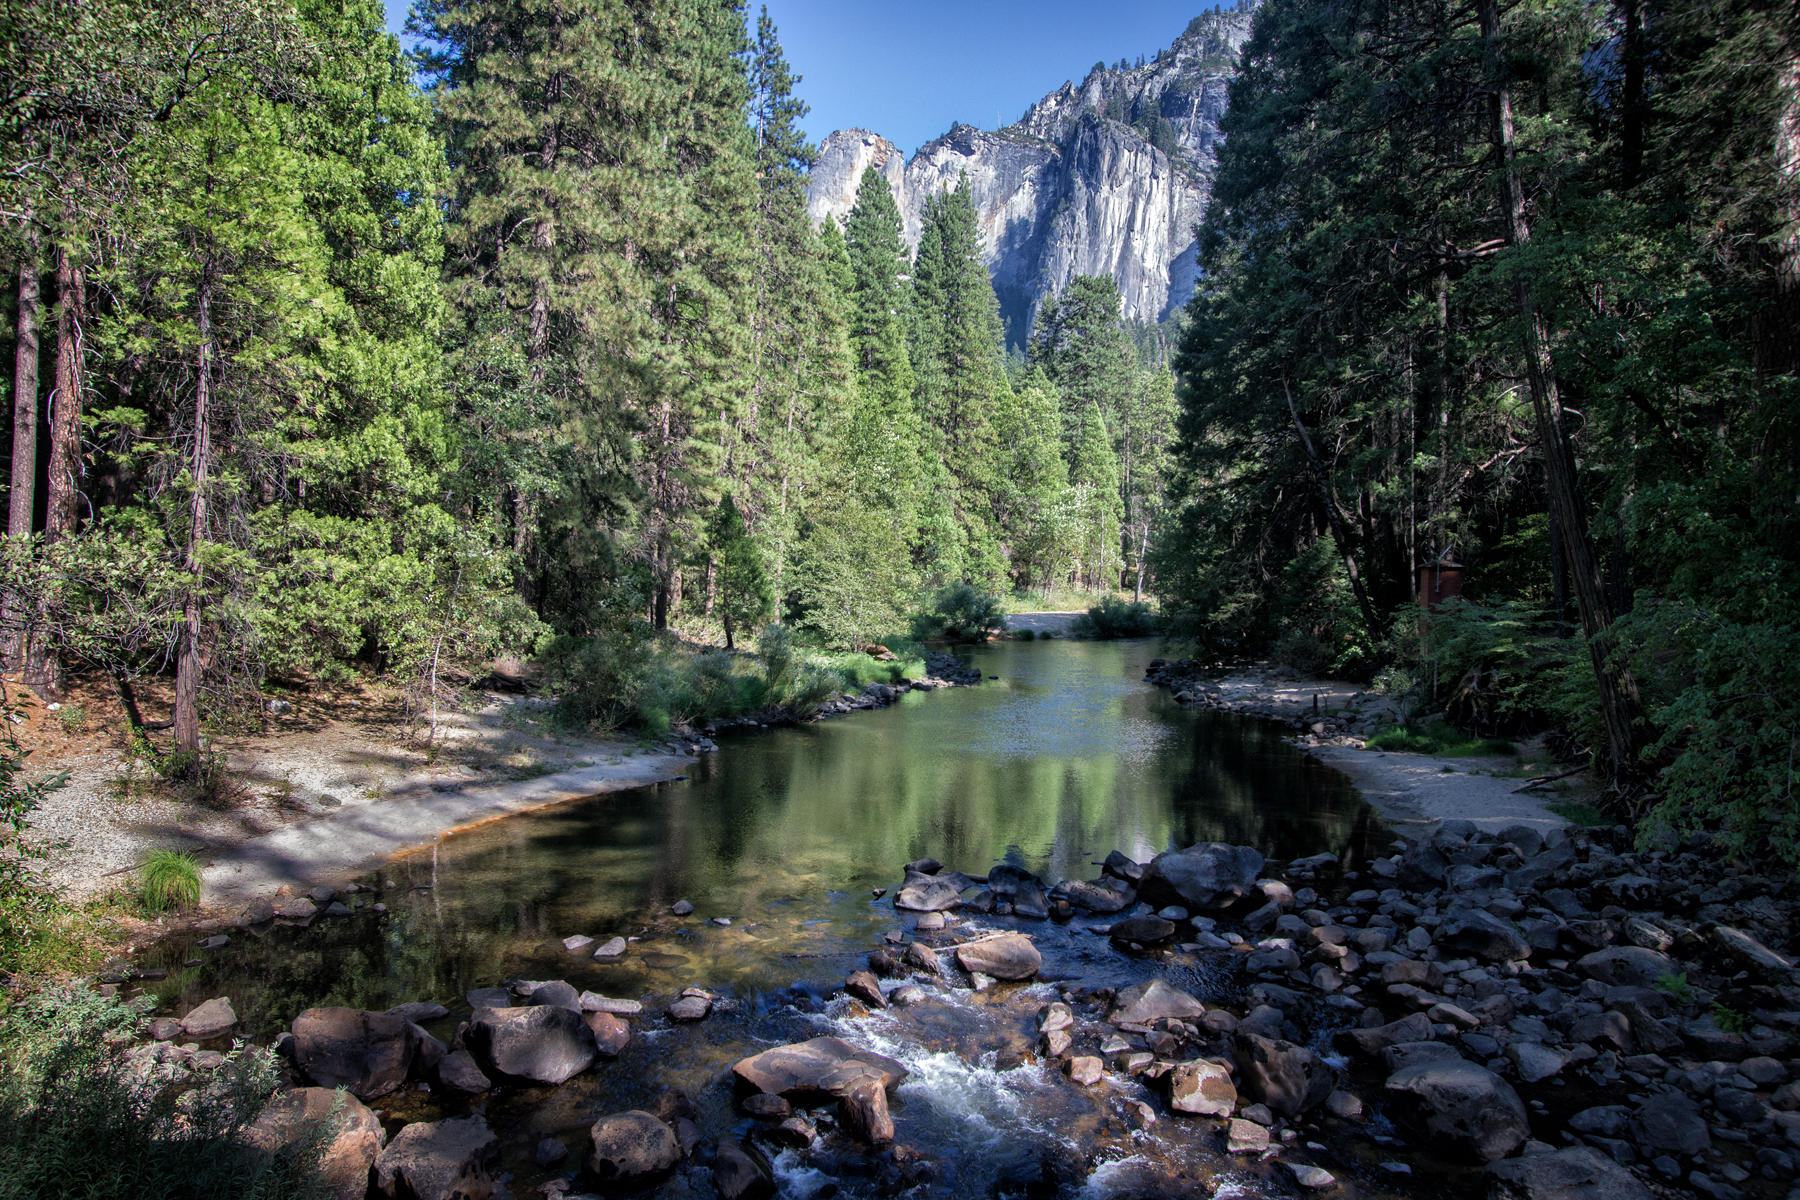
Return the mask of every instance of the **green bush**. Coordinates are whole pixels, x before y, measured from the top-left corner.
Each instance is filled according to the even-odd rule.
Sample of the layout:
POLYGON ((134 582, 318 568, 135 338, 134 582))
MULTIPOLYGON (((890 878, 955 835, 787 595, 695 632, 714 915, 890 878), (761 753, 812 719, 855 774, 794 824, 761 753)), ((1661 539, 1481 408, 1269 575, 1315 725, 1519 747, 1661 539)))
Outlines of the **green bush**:
POLYGON ((1071 629, 1075 636, 1100 640, 1109 640, 1157 635, 1161 627, 1160 619, 1147 603, 1139 602, 1128 602, 1115 597, 1106 597, 1098 604, 1076 618, 1071 629))
POLYGON ((647 627, 633 623, 624 623, 600 636, 584 637, 561 636, 552 640, 542 655, 547 681, 557 698, 565 717, 581 723, 591 722, 613 727, 627 723, 638 713, 640 697, 652 664, 652 652, 647 627))
POLYGON ((15 970, 61 906, 38 872, 37 864, 46 854, 41 844, 25 840, 24 833, 30 818, 50 793, 66 784, 69 774, 66 770, 29 783, 20 779, 27 753, 18 745, 10 718, 17 706, 0 702, 0 969, 15 970))
POLYGON ((1038 635, 1035 630, 1028 628, 1016 630, 1013 636, 1017 641, 1032 641, 1036 640, 1038 635))
POLYGON ((1394 726, 1381 731, 1369 739, 1367 745, 1373 749, 1454 757, 1465 757, 1512 754, 1515 746, 1503 739, 1473 737, 1442 722, 1419 726, 1394 726))
POLYGON ((941 637, 956 642, 985 642, 1006 625, 1002 599, 967 583, 956 583, 942 588, 933 596, 928 610, 914 615, 912 623, 912 639, 919 642, 941 637))
POLYGON ((330 1132, 326 1122, 292 1152, 271 1156, 246 1147, 241 1136, 275 1088, 277 1073, 272 1050, 238 1049, 192 1089, 160 1085, 151 1071, 135 1067, 116 1044, 140 1030, 144 1008, 80 990, 58 988, 29 997, 0 1019, 0 1194, 0 1200, 113 1200, 120 1196, 180 1197, 184 1200, 279 1200, 326 1195, 318 1166, 330 1132))
POLYGON ((140 869, 141 900, 145 910, 152 914, 199 905, 201 893, 200 867, 196 859, 190 853, 160 848, 151 854, 140 869))

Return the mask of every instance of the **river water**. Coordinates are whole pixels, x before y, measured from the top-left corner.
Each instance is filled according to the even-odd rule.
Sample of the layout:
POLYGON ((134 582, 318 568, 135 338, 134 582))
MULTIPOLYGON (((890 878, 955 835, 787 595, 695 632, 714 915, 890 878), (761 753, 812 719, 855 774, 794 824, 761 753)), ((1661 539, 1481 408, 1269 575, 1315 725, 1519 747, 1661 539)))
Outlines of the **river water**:
MULTIPOLYGON (((1346 781, 1252 720, 1184 709, 1141 679, 1157 643, 1042 641, 975 648, 968 657, 990 679, 974 687, 908 694, 898 704, 806 726, 729 736, 683 780, 510 818, 451 837, 365 878, 356 916, 237 933, 229 946, 199 955, 189 944, 168 943, 146 965, 170 969, 158 990, 177 1013, 209 996, 230 995, 247 1031, 267 1038, 312 1004, 381 1009, 406 1000, 440 1000, 454 1011, 434 1032, 447 1040, 471 990, 509 979, 564 978, 579 988, 646 1001, 624 1056, 558 1089, 500 1089, 474 1102, 504 1134, 513 1195, 524 1196, 554 1174, 529 1160, 538 1137, 559 1136, 579 1155, 586 1127, 599 1113, 643 1105, 664 1086, 692 1097, 709 1137, 745 1131, 726 1077, 731 1061, 770 1045, 833 1031, 901 1059, 914 1072, 895 1098, 899 1140, 927 1162, 909 1195, 996 1195, 1075 1147, 1087 1195, 1147 1194, 1135 1171, 1190 1181, 1197 1195, 1257 1187, 1167 1118, 1151 1131, 1134 1130, 1129 1099, 1148 1096, 1126 1077, 1085 1092, 1034 1060, 1032 1016, 1062 982, 1114 987, 1160 973, 1200 994, 1219 987, 1216 965, 1199 956, 1126 957, 1082 921, 1021 923, 1040 943, 1048 982, 978 995, 961 988, 901 1013, 866 1014, 829 995, 890 932, 912 926, 878 891, 898 887, 903 862, 927 856, 977 875, 1008 859, 1051 881, 1096 875, 1098 861, 1114 848, 1142 861, 1168 847, 1213 839, 1255 845, 1273 859, 1330 851, 1355 859, 1388 839, 1346 781), (661 1006, 690 984, 717 994, 720 1011, 697 1027, 669 1027, 661 1006), (636 937, 623 961, 604 965, 560 946, 567 935, 636 937), (697 910, 682 920, 667 911, 684 898, 697 910)), ((784 1154, 776 1164, 789 1195, 888 1195, 896 1180, 826 1139, 813 1155, 784 1154)), ((464 1112, 468 1102, 414 1092, 379 1102, 391 1117, 413 1119, 464 1112)), ((663 1194, 708 1194, 685 1172, 663 1194)), ((970 930, 1013 927, 1008 917, 972 918, 970 930)))

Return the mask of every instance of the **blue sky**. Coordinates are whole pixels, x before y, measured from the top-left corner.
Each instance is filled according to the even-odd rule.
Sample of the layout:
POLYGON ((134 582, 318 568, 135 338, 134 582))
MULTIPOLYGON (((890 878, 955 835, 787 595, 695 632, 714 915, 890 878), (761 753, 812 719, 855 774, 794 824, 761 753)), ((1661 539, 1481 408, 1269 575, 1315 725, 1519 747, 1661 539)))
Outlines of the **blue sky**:
MULTIPOLYGON (((812 107, 806 130, 816 142, 835 129, 860 126, 887 136, 909 154, 959 121, 989 129, 1017 120, 1029 104, 1067 80, 1079 81, 1095 62, 1149 56, 1172 41, 1192 18, 1217 0, 1102 0, 1039 0, 1035 4, 1008 0, 922 0, 856 4, 833 0, 766 0, 790 62, 803 79, 798 92, 812 107)), ((400 31, 408 0, 386 0, 390 29, 400 31)), ((758 9, 751 3, 752 28, 758 9)))

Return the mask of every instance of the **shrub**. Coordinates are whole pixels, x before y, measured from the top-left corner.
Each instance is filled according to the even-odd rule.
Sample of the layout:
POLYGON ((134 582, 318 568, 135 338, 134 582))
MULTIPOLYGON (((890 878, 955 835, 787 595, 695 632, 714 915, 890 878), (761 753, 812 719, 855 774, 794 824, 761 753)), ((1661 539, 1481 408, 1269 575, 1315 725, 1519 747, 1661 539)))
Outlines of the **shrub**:
POLYGON ((80 990, 58 988, 27 998, 0 1022, 0 1200, 56 1196, 65 1200, 108 1200, 120 1196, 177 1196, 199 1200, 276 1200, 323 1195, 318 1165, 330 1132, 326 1121, 296 1151, 271 1157, 245 1146, 241 1136, 276 1086, 274 1052, 264 1049, 238 1049, 191 1091, 171 1086, 151 1068, 137 1066, 116 1045, 141 1026, 144 1008, 80 990))
POLYGON ((65 732, 71 734, 79 732, 85 728, 87 717, 84 706, 77 704, 64 704, 56 714, 57 721, 65 732))
POLYGON ((956 583, 940 589, 933 597, 928 611, 915 614, 912 624, 912 638, 918 641, 939 637, 958 642, 984 642, 1005 626, 1004 606, 1000 598, 966 583, 956 583))
POLYGON ((160 848, 151 854, 140 870, 141 898, 145 911, 158 913, 197 905, 202 895, 198 861, 190 853, 160 848))
POLYGON ((12 969, 60 906, 38 873, 36 863, 44 857, 44 847, 24 838, 27 822, 49 793, 65 785, 69 774, 66 770, 30 783, 19 779, 27 753, 17 743, 10 718, 16 707, 10 703, 0 704, 0 968, 12 969))
POLYGON ((1032 641, 1036 640, 1038 635, 1035 630, 1028 628, 1018 630, 1014 634, 1015 640, 1024 641, 1032 641))
POLYGON ((621 623, 618 627, 594 637, 558 637, 544 650, 543 659, 547 679, 566 717, 582 723, 594 722, 606 726, 622 725, 638 713, 640 697, 653 660, 647 631, 638 624, 621 623))
POLYGON ((1096 606, 1090 608, 1073 622, 1073 631, 1076 636, 1101 640, 1152 636, 1160 631, 1160 619, 1147 603, 1139 602, 1127 602, 1114 597, 1106 597, 1096 606))
POLYGON ((1454 757, 1463 757, 1510 754, 1515 749, 1510 742, 1496 738, 1473 738, 1442 721, 1421 726, 1394 726, 1381 731, 1369 739, 1367 745, 1374 749, 1454 757))

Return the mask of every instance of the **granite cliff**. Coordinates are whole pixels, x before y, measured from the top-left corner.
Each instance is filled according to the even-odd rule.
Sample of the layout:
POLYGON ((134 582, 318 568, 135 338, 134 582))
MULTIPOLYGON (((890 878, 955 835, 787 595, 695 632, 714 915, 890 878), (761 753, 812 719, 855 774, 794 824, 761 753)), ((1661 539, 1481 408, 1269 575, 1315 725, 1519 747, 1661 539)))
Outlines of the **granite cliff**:
POLYGON ((1194 232, 1209 194, 1227 88, 1253 14, 1248 8, 1202 16, 1150 63, 1124 68, 1097 65, 1080 84, 1066 83, 1031 106, 1020 121, 992 133, 961 124, 921 147, 909 162, 889 140, 863 129, 839 130, 826 138, 809 183, 808 203, 814 221, 845 218, 864 168, 872 164, 887 178, 903 217, 909 242, 916 244, 925 199, 967 174, 982 227, 985 254, 1012 342, 1023 342, 1040 301, 1078 274, 1110 274, 1120 284, 1126 317, 1151 322, 1164 320, 1192 294, 1196 275, 1194 232))

